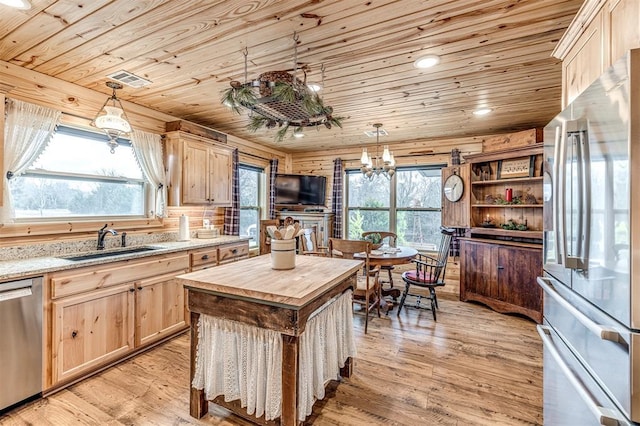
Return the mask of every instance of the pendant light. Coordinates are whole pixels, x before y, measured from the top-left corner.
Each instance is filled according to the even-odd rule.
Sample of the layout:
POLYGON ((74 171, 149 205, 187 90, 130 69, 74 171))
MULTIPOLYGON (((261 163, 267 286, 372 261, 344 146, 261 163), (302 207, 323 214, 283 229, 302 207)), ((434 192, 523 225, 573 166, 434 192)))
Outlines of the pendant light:
POLYGON ((120 100, 116 95, 116 90, 124 87, 119 83, 109 81, 105 84, 113 90, 112 94, 105 102, 94 119, 91 124, 96 127, 104 131, 109 138, 108 144, 110 148, 110 152, 114 153, 115 149, 118 145, 117 139, 122 136, 127 136, 132 130, 125 112, 120 100))

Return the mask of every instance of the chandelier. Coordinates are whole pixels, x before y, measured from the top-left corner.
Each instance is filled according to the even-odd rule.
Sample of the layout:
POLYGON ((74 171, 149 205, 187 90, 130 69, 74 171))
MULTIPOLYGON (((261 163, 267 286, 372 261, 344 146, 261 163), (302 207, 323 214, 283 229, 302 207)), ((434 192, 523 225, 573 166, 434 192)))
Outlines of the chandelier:
POLYGON ((377 175, 382 175, 389 179, 394 175, 396 169, 394 156, 389 150, 388 145, 384 145, 382 157, 379 157, 379 140, 381 123, 376 123, 372 125, 376 128, 376 153, 375 158, 369 155, 366 148, 363 148, 361 159, 361 171, 365 177, 372 181, 377 175))
MULTIPOLYGON (((241 113, 243 109, 249 110, 251 123, 246 127, 254 132, 261 128, 280 128, 274 137, 280 142, 291 128, 294 136, 300 137, 306 127, 318 127, 323 126, 329 129, 333 126, 342 127, 342 117, 333 117, 333 107, 324 105, 322 98, 313 90, 307 86, 305 69, 299 69, 297 59, 297 48, 298 36, 294 33, 294 46, 293 67, 292 71, 270 71, 260 74, 256 80, 247 81, 247 72, 248 50, 244 49, 244 83, 237 81, 230 81, 231 87, 223 92, 222 103, 237 113, 241 113), (297 77, 297 71, 301 71, 305 74, 303 81, 297 77)), ((322 84, 324 84, 324 66, 322 66, 322 84)))
POLYGON ((115 149, 118 145, 117 138, 128 135, 132 130, 121 102, 116 95, 116 89, 122 89, 122 85, 118 83, 109 81, 105 84, 113 90, 112 94, 105 102, 94 119, 90 124, 104 131, 109 138, 108 145, 112 154, 115 152, 115 149))

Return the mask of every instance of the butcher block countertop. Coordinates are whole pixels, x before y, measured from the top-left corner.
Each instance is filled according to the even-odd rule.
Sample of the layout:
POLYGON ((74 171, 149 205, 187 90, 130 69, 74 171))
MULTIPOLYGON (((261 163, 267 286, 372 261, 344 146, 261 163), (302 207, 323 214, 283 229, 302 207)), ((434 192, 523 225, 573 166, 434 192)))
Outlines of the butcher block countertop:
POLYGON ((245 300, 250 300, 269 305, 280 306, 296 309, 301 308, 329 289, 359 270, 363 261, 334 258, 297 255, 296 260, 296 268, 288 270, 272 270, 270 255, 260 256, 199 271, 176 276, 186 288, 245 300))

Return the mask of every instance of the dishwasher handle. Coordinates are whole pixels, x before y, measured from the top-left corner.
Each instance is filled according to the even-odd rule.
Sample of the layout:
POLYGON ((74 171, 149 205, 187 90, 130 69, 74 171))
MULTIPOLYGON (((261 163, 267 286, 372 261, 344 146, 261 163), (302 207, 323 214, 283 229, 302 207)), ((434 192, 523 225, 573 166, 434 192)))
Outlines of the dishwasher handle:
POLYGON ((0 303, 6 301, 20 298, 30 296, 33 294, 33 289, 34 279, 24 279, 21 280, 0 284, 0 303))

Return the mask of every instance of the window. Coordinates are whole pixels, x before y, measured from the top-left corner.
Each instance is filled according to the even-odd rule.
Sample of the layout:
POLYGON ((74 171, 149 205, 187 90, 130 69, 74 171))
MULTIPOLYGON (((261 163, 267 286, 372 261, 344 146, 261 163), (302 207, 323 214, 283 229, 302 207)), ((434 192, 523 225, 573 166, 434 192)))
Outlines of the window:
POLYGON ((26 220, 56 218, 107 216, 142 217, 145 211, 145 181, 129 141, 123 140, 113 154, 109 153, 106 136, 96 133, 59 126, 51 141, 41 156, 24 174, 10 180, 10 189, 16 213, 16 218, 26 220))
POLYGON ((362 231, 390 231, 398 234, 398 244, 407 245, 422 250, 435 250, 440 240, 441 210, 441 166, 426 166, 422 167, 399 168, 390 181, 379 175, 372 181, 365 179, 359 170, 347 171, 347 203, 348 217, 347 234, 349 239, 360 239, 362 231))
POLYGON ((257 167, 246 165, 239 165, 239 172, 240 196, 240 235, 251 237, 249 243, 251 247, 257 247, 259 243, 259 226, 261 217, 263 200, 262 192, 264 175, 264 171, 257 167))

